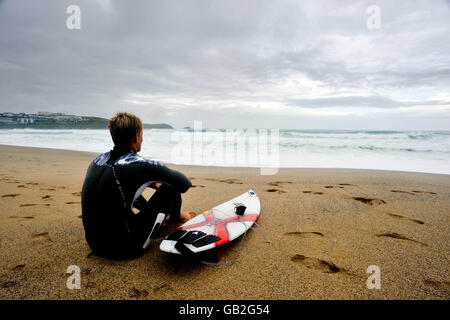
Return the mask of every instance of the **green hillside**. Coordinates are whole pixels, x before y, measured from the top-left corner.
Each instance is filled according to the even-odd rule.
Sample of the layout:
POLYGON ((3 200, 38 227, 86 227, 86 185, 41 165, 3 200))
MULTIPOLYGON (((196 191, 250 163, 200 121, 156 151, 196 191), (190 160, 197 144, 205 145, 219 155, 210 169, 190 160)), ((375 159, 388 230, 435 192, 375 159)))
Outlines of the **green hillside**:
MULTIPOLYGON (((101 118, 97 117, 83 117, 83 120, 73 121, 67 121, 50 119, 42 120, 37 120, 33 123, 8 123, 0 122, 0 128, 3 129, 24 128, 43 129, 106 129, 108 126, 108 119, 101 118)), ((173 127, 167 124, 162 123, 158 124, 144 124, 144 129, 172 129, 173 127)))

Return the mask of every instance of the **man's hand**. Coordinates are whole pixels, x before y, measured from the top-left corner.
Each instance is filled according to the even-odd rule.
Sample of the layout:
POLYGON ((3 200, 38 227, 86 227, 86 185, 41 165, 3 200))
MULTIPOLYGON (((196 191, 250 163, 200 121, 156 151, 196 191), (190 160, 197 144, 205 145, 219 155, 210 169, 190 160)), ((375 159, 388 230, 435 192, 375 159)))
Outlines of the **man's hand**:
POLYGON ((194 212, 182 212, 180 213, 179 222, 184 223, 188 221, 196 216, 196 213, 194 212))

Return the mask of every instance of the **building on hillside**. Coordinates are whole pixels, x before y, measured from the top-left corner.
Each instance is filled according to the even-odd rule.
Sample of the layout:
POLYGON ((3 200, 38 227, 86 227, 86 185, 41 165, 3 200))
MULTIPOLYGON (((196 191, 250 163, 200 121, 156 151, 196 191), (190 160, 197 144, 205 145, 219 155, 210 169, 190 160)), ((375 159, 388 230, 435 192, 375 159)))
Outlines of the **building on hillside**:
POLYGON ((33 119, 30 117, 19 117, 21 118, 17 118, 17 123, 24 124, 30 124, 34 123, 34 119, 33 119))

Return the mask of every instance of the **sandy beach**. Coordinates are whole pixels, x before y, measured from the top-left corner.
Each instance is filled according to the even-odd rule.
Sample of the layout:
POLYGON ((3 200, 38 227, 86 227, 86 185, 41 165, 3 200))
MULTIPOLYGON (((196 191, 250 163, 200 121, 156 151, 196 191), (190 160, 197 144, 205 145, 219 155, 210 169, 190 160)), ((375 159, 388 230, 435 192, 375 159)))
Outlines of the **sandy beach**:
POLYGON ((280 169, 277 175, 261 176, 259 169, 185 166, 168 165, 186 174, 194 185, 183 197, 183 210, 201 212, 253 188, 260 197, 262 207, 257 229, 248 232, 243 242, 235 241, 226 248, 220 262, 234 264, 223 266, 207 266, 200 261, 168 254, 159 250, 159 243, 177 225, 164 225, 159 235, 143 256, 130 260, 116 261, 94 256, 85 240, 81 216, 81 188, 87 168, 95 154, 51 149, 0 146, 0 299, 295 299, 450 299, 450 293, 450 175, 445 175, 388 171, 337 169, 280 169), (65 284, 69 276, 66 272, 69 265, 78 265, 82 271, 81 290, 69 290, 65 284), (366 271, 370 265, 379 266, 381 273, 381 289, 368 289, 366 283, 369 275, 366 271))

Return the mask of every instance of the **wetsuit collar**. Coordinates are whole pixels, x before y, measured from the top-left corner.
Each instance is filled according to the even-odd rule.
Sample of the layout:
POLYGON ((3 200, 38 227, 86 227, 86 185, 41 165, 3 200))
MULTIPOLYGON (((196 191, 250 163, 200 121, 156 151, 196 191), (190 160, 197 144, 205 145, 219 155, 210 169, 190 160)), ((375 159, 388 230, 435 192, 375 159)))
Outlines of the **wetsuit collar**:
POLYGON ((107 162, 112 164, 116 162, 115 161, 124 155, 130 153, 137 153, 128 145, 115 145, 113 149, 110 152, 110 158, 107 162))

